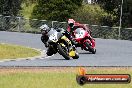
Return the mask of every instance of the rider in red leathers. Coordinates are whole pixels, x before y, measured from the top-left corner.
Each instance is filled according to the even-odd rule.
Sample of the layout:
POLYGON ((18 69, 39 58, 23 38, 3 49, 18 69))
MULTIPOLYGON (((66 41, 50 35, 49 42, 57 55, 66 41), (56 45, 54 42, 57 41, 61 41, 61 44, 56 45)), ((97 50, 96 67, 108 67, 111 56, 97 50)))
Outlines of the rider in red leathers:
POLYGON ((86 25, 82 24, 79 23, 74 21, 73 19, 69 19, 68 22, 68 26, 67 31, 70 32, 71 36, 75 37, 74 36, 74 30, 78 28, 82 28, 88 32, 89 34, 89 40, 91 41, 93 49, 94 47, 95 49, 94 45, 95 47, 95 40, 91 37, 90 33, 91 35, 91 31, 86 25))

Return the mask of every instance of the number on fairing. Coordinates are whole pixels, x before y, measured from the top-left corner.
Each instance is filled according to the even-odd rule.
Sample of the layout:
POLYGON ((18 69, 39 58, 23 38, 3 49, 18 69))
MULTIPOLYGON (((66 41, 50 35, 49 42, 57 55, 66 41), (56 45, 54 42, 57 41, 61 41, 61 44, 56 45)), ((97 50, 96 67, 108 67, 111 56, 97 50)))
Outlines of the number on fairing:
POLYGON ((84 30, 80 30, 80 32, 76 33, 76 38, 83 38, 85 33, 85 31, 84 30))
POLYGON ((50 35, 49 39, 53 41, 56 41, 57 39, 57 32, 55 32, 55 33, 50 35))

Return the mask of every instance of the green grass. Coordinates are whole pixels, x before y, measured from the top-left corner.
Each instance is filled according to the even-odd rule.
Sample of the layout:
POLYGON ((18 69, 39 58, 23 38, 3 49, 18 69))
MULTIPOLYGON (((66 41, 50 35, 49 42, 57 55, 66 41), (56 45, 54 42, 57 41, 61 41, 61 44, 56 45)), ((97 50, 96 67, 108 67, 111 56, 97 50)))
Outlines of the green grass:
MULTIPOLYGON (((76 68, 64 68, 60 70, 61 69, 54 68, 56 69, 52 68, 53 69, 49 68, 51 69, 22 69, 24 70, 18 69, 1 69, 0 72, 0 87, 3 88, 36 88, 132 88, 132 83, 128 84, 87 84, 83 86, 78 85, 76 82, 76 75, 77 73, 76 68)), ((90 74, 120 74, 118 73, 125 74, 131 74, 132 76, 132 68, 104 68, 106 69, 100 68, 87 68, 87 73, 90 74)))
POLYGON ((34 49, 29 48, 21 46, 14 45, 4 44, 0 44, 0 60, 3 59, 10 59, 23 58, 36 56, 40 55, 40 52, 34 49))

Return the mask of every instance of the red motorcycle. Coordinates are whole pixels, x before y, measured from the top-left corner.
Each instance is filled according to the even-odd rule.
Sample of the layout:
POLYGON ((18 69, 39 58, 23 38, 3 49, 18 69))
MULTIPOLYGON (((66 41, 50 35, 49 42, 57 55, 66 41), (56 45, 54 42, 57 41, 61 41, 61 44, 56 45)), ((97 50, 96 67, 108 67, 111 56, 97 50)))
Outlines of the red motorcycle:
MULTIPOLYGON (((83 51, 83 49, 87 51, 92 52, 94 55, 96 53, 95 44, 95 42, 93 45, 89 39, 89 35, 90 36, 88 32, 82 28, 78 28, 74 31, 75 39, 75 40, 81 48, 83 51)), ((95 40, 94 39, 94 41, 95 41, 95 40)))

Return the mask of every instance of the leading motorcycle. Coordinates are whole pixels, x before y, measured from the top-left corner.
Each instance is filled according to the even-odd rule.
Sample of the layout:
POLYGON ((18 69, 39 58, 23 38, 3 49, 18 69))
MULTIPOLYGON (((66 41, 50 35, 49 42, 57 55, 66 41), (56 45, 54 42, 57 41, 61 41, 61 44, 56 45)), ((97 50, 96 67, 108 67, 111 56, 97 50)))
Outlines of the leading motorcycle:
POLYGON ((52 48, 52 51, 55 55, 57 52, 61 55, 67 60, 68 60, 72 57, 74 59, 78 59, 79 57, 79 55, 74 47, 73 48, 71 44, 70 46, 71 42, 65 35, 64 36, 62 32, 59 32, 53 28, 51 28, 51 29, 48 33, 48 38, 49 36, 48 43, 49 47, 52 48))

